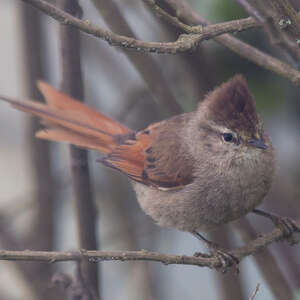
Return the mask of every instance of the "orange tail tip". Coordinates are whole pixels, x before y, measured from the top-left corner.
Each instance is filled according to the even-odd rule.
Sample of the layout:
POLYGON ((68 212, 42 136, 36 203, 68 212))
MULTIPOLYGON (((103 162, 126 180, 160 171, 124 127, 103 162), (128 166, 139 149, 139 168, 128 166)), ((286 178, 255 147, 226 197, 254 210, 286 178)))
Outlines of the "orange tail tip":
POLYGON ((61 93, 50 85, 43 81, 37 81, 37 85, 44 97, 49 106, 57 109, 63 111, 72 112, 77 115, 77 119, 80 120, 88 125, 96 128, 100 128, 104 131, 112 135, 126 134, 130 131, 128 128, 97 111, 78 101, 65 94, 61 93))
POLYGON ((39 81, 38 86, 47 101, 48 105, 32 101, 27 101, 23 102, 4 97, 0 97, 5 101, 10 103, 16 109, 30 113, 40 118, 47 128, 38 132, 36 136, 43 139, 65 142, 89 149, 97 150, 101 152, 108 153, 116 146, 116 140, 114 136, 122 134, 129 133, 131 130, 80 102, 56 90, 45 82, 39 81))

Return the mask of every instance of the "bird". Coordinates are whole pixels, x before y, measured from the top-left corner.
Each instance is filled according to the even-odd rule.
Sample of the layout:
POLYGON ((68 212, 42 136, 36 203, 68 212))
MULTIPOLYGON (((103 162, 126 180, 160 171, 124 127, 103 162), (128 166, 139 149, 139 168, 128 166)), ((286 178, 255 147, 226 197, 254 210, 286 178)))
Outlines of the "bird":
POLYGON ((46 104, 29 100, 21 101, 2 96, 0 98, 9 103, 15 108, 38 117, 44 127, 35 134, 37 138, 60 142, 65 142, 86 149, 102 152, 105 156, 97 161, 128 176, 136 193, 137 199, 143 211, 153 219, 160 226, 174 228, 182 231, 189 232, 206 243, 212 252, 217 252, 227 259, 229 255, 207 239, 199 232, 208 232, 216 229, 253 211, 264 199, 271 187, 275 170, 275 155, 271 140, 266 133, 262 122, 257 113, 255 102, 244 77, 239 74, 208 93, 193 112, 183 113, 136 131, 129 128, 107 116, 64 94, 45 82, 38 80, 37 85, 46 100, 46 104))

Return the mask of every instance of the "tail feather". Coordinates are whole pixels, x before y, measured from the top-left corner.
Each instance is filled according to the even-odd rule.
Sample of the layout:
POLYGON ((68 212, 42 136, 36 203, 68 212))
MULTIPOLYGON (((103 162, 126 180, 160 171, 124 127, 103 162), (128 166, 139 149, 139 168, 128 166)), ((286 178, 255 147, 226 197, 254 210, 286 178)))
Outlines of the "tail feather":
POLYGON ((113 136, 129 133, 131 130, 111 119, 66 95, 59 92, 49 85, 43 82, 38 82, 38 86, 49 104, 47 105, 31 101, 22 102, 4 97, 0 96, 4 101, 8 102, 14 107, 19 110, 30 113, 40 118, 47 129, 39 131, 36 136, 43 139, 66 142, 85 148, 97 150, 104 153, 110 153, 116 145, 116 140, 113 136))
MULTIPOLYGON (((41 130, 36 133, 36 137, 43 139, 55 141, 60 142, 67 142, 73 145, 75 145, 79 147, 86 148, 98 151, 105 153, 108 153, 112 150, 106 144, 102 143, 101 144, 98 140, 93 137, 83 135, 71 130, 66 129, 62 128, 52 128, 48 129, 45 129, 41 130)), ((112 142, 111 145, 113 145, 112 142)))
POLYGON ((80 102, 60 92, 47 83, 42 81, 37 82, 38 87, 42 93, 50 107, 58 109, 60 111, 72 112, 77 119, 82 121, 86 124, 93 127, 100 128, 104 131, 109 133, 112 135, 126 134, 130 131, 129 129, 116 121, 110 118, 80 102))

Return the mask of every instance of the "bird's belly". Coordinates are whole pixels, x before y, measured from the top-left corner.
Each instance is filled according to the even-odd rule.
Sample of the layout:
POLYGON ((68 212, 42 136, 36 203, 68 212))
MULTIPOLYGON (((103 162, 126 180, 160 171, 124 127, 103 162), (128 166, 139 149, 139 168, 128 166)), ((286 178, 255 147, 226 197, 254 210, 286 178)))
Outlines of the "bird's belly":
POLYGON ((175 228, 184 231, 192 231, 202 223, 202 220, 199 208, 188 206, 186 201, 184 201, 184 197, 182 190, 174 191, 163 191, 134 182, 133 185, 136 192, 138 202, 145 213, 153 218, 159 226, 175 228))
POLYGON ((269 189, 269 183, 255 180, 246 184, 233 182, 228 178, 222 184, 214 182, 205 186, 195 183, 189 185, 179 190, 169 191, 163 191, 134 182, 134 188, 136 192, 138 201, 142 209, 157 222, 160 226, 176 228, 183 231, 210 231, 225 223, 235 220, 249 212, 262 201, 269 189))

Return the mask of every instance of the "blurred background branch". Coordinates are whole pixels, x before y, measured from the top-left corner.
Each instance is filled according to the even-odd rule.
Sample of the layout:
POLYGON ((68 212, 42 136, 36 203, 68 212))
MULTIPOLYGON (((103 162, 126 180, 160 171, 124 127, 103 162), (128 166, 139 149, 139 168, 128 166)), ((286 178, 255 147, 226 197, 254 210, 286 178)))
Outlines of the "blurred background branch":
MULTIPOLYGON (((77 224, 77 230, 79 237, 79 247, 83 249, 98 249, 98 243, 96 235, 96 223, 97 211, 93 201, 93 195, 91 186, 87 151, 70 145, 70 154, 72 178, 73 195, 75 207, 75 212, 77 224)), ((74 28, 67 26, 61 25, 59 36, 60 41, 61 67, 62 78, 61 83, 61 91, 77 99, 84 99, 80 53, 80 43, 79 32, 74 28)), ((95 299, 99 293, 99 279, 98 266, 90 263, 86 260, 82 260, 78 266, 81 282, 85 289, 81 289, 84 295, 80 295, 83 299, 88 293, 88 299, 95 299)), ((82 16, 82 11, 76 0, 58 0, 56 5, 63 10, 78 17, 82 16)))
MULTIPOLYGON (((150 55, 138 53, 134 51, 125 51, 123 52, 144 80, 146 85, 148 86, 149 91, 162 106, 166 115, 173 114, 177 114, 181 112, 181 108, 169 87, 155 60, 150 55)), ((111 30, 123 36, 135 38, 135 34, 117 6, 114 1, 110 1, 92 0, 93 3, 97 10, 111 30)))

